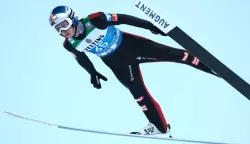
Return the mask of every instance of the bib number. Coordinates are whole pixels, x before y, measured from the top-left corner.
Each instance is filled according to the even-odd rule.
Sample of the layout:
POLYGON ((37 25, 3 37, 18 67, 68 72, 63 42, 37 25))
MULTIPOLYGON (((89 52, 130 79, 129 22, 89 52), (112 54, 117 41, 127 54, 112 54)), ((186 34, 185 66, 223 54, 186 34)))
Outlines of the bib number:
POLYGON ((99 43, 96 47, 96 52, 100 52, 101 51, 108 46, 108 42, 105 42, 101 41, 100 44, 99 43))

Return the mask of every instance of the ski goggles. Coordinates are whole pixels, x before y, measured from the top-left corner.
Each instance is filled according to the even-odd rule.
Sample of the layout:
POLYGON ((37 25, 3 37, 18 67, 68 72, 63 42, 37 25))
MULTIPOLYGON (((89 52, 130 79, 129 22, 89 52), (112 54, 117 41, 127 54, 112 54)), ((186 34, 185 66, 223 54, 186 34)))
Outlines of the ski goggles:
POLYGON ((57 22, 58 23, 54 25, 55 30, 60 34, 61 34, 63 30, 65 30, 69 29, 72 24, 72 20, 69 18, 63 18, 65 19, 61 19, 61 20, 57 22))

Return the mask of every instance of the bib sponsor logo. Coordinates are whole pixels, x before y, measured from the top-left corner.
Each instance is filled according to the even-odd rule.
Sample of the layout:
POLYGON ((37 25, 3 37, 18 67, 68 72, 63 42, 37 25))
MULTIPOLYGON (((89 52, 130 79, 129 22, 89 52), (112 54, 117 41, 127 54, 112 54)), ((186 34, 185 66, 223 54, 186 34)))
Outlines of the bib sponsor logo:
MULTIPOLYGON (((91 44, 83 50, 87 50, 86 51, 90 50, 96 46, 97 46, 97 45, 101 40, 102 42, 102 40, 104 37, 104 35, 100 35, 95 41, 91 42, 91 44)), ((104 43, 100 43, 99 46, 104 47, 105 47, 109 44, 104 43)), ((98 51, 101 51, 99 49, 101 48, 99 48, 98 51)), ((89 41, 87 38, 86 41, 88 40, 89 41)))
POLYGON ((70 38, 68 39, 71 44, 73 44, 75 42, 74 39, 70 38))
POLYGON ((93 41, 91 39, 87 39, 85 40, 87 43, 91 43, 93 41))
POLYGON ((91 27, 93 26, 89 23, 91 22, 88 22, 84 25, 89 29, 93 28, 91 27))

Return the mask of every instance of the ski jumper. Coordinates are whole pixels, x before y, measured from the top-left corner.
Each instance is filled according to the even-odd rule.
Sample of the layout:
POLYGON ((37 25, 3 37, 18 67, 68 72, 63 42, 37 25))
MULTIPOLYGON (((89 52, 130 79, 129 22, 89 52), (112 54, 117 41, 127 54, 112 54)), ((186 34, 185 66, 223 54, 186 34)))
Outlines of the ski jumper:
POLYGON ((74 55, 78 63, 90 74, 94 73, 96 70, 92 63, 84 52, 90 52, 99 56, 102 60, 112 71, 118 80, 129 90, 147 118, 152 123, 163 133, 166 133, 167 129, 167 123, 159 104, 154 99, 145 86, 139 66, 140 63, 169 61, 167 62, 175 62, 185 64, 210 74, 217 75, 206 66, 198 59, 185 50, 175 48, 155 42, 146 38, 124 32, 116 28, 114 25, 125 24, 152 31, 152 32, 161 34, 163 33, 150 22, 136 17, 124 14, 115 14, 99 12, 88 15, 87 17, 80 19, 77 28, 77 34, 72 38, 68 39, 66 38, 63 45, 70 52, 74 55))

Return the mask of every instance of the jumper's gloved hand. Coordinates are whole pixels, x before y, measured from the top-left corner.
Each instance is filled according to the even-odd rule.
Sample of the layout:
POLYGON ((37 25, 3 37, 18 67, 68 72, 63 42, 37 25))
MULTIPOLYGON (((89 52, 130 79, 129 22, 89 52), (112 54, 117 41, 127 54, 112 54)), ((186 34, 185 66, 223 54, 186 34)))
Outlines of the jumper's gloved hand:
POLYGON ((167 36, 167 34, 166 34, 160 30, 160 29, 155 26, 153 26, 149 29, 153 34, 157 34, 155 35, 160 34, 163 36, 167 36))
POLYGON ((105 81, 107 81, 107 78, 98 72, 97 71, 91 74, 91 84, 93 84, 94 88, 101 89, 101 85, 100 80, 101 79, 105 81))

